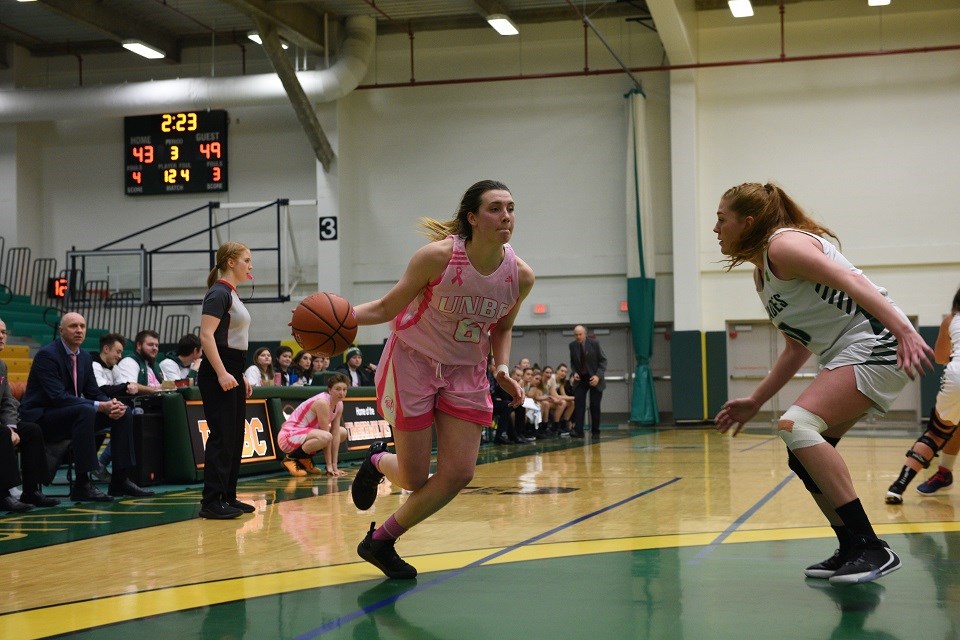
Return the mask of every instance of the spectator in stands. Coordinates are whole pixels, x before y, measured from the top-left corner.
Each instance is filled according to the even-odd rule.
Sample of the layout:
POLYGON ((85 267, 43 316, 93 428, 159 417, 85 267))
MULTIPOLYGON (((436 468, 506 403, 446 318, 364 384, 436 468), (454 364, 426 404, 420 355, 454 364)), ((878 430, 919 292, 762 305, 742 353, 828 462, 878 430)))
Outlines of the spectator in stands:
POLYGON ((312 357, 311 368, 311 380, 308 384, 316 386, 321 386, 325 383, 318 374, 328 370, 330 365, 330 357, 316 355, 312 357))
MULTIPOLYGON (((535 372, 533 383, 533 394, 541 409, 541 422, 538 429, 538 434, 542 433, 544 437, 557 435, 558 431, 556 421, 552 417, 557 411, 560 401, 559 399, 551 395, 546 378, 543 372, 535 372)), ((552 379, 552 370, 550 376, 552 379)))
MULTIPOLYGON (((135 395, 139 389, 135 382, 123 383, 117 383, 115 377, 115 366, 122 359, 125 340, 120 334, 114 333, 101 335, 99 340, 100 348, 98 353, 92 354, 93 362, 93 369, 97 385, 104 394, 110 397, 126 395, 135 395)), ((98 457, 99 468, 91 471, 91 478, 104 483, 112 478, 106 468, 112 457, 112 444, 109 440, 98 457)))
POLYGON ((189 380, 193 385, 202 355, 201 344, 197 335, 190 333, 180 337, 175 351, 167 353, 160 363, 159 367, 162 381, 172 381, 189 380))
POLYGON ((556 372, 553 378, 553 384, 551 388, 551 393, 554 394, 564 402, 564 408, 560 415, 558 426, 558 430, 561 436, 570 436, 571 429, 570 422, 572 416, 575 409, 575 401, 572 386, 569 379, 569 368, 564 362, 557 366, 556 372))
POLYGON ((553 381, 553 367, 548 365, 543 368, 543 383, 549 386, 552 379, 553 381))
POLYGON ((269 347, 259 347, 254 354, 253 363, 244 371, 244 377, 252 387, 262 387, 273 386, 275 381, 275 373, 273 367, 273 358, 269 347))
POLYGON ((60 337, 39 350, 34 358, 20 410, 21 419, 39 424, 47 442, 71 440, 76 475, 69 495, 72 501, 111 501, 111 496, 143 497, 153 495, 152 491, 142 489, 129 479, 129 471, 136 465, 132 434, 132 415, 125 404, 102 393, 96 383, 90 354, 80 349, 86 337, 86 322, 82 315, 71 312, 62 316, 59 329, 60 337), (94 434, 102 427, 109 427, 113 451, 113 472, 108 496, 99 491, 90 481, 89 473, 98 467, 94 434))
MULTIPOLYGON (((535 432, 530 422, 527 418, 527 409, 531 403, 527 402, 528 398, 524 398, 524 404, 519 405, 513 409, 513 423, 519 442, 528 443, 536 441, 535 432)), ((522 389, 525 386, 524 381, 524 370, 517 367, 515 367, 510 377, 517 382, 522 389)))
POLYGON ((311 368, 312 362, 312 355, 305 350, 301 350, 293 357, 293 361, 291 366, 290 383, 291 386, 304 386, 309 384, 312 379, 312 372, 311 368))
POLYGON ((572 403, 573 393, 573 386, 568 365, 565 363, 561 363, 557 368, 555 375, 557 382, 557 391, 560 396, 566 398, 570 398, 572 403))
MULTIPOLYGON (((59 500, 43 495, 41 488, 46 468, 46 457, 41 428, 36 423, 20 422, 18 413, 19 401, 12 396, 9 383, 7 365, 0 359, 0 426, 0 510, 19 513, 31 509, 35 506, 47 507, 59 504, 59 500), (21 484, 21 475, 18 471, 16 450, 19 446, 20 453, 19 469, 22 473, 23 490, 19 499, 12 496, 8 490, 21 484)), ((0 319, 0 352, 5 348, 8 335, 5 323, 0 319)))
POLYGON ((287 346, 280 346, 275 350, 273 363, 274 373, 274 381, 277 386, 288 386, 291 384, 290 375, 292 373, 291 368, 293 357, 293 352, 291 348, 287 346))
POLYGON ((330 365, 330 357, 317 355, 313 357, 311 366, 314 374, 324 371, 328 370, 330 365))
POLYGON ((526 420, 532 425, 534 438, 541 439, 551 437, 546 421, 546 413, 543 408, 544 393, 540 388, 541 375, 536 368, 531 367, 524 370, 523 386, 526 397, 522 406, 526 409, 526 420))
POLYGON ((525 412, 522 406, 511 408, 512 396, 496 382, 495 373, 495 365, 491 356, 488 368, 488 377, 493 405, 493 416, 496 422, 496 429, 493 441, 497 444, 505 444, 529 442, 534 440, 524 438, 519 435, 516 424, 523 425, 525 412), (493 369, 493 375, 491 375, 490 369, 493 369))
POLYGON ((135 336, 135 350, 133 354, 122 359, 115 367, 114 376, 116 384, 132 382, 137 383, 137 394, 146 394, 160 392, 161 386, 162 374, 157 364, 156 359, 159 352, 159 334, 152 330, 142 330, 135 336))
POLYGON ((125 340, 122 335, 115 333, 109 333, 101 336, 99 340, 100 350, 96 353, 92 353, 92 366, 98 387, 102 388, 107 395, 133 395, 137 392, 135 383, 117 385, 115 378, 115 366, 122 359, 125 340), (103 388, 112 388, 111 392, 103 388))
POLYGON ((347 429, 342 426, 343 398, 347 395, 348 383, 346 376, 337 373, 329 379, 326 392, 319 393, 300 403, 283 425, 278 435, 278 445, 287 454, 281 464, 292 476, 300 477, 310 473, 317 474, 322 473, 313 465, 312 456, 323 449, 325 461, 326 475, 336 477, 347 474, 338 468, 338 454, 341 443, 347 439, 347 429))
POLYGON ((363 358, 360 350, 357 346, 352 346, 344 353, 344 361, 342 365, 336 369, 337 372, 342 373, 350 380, 350 386, 354 387, 361 386, 374 386, 373 375, 377 366, 370 364, 363 366, 363 358))
MULTIPOLYGON (((554 371, 550 366, 544 366, 542 376, 542 383, 544 394, 550 399, 550 409, 547 415, 547 419, 553 432, 558 435, 567 430, 562 424, 562 417, 568 406, 568 402, 559 396, 557 389, 558 385, 554 371)), ((570 410, 572 413, 572 405, 570 405, 570 410)))

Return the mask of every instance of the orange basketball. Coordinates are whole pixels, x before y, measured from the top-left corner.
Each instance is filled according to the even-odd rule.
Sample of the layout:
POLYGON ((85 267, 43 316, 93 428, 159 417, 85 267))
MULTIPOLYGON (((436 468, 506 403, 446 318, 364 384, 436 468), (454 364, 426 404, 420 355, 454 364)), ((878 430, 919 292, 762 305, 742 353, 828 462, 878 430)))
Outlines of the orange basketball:
POLYGON ((356 337, 358 325, 352 306, 347 300, 335 294, 324 292, 317 292, 306 297, 295 309, 290 323, 292 336, 303 349, 315 355, 331 357, 341 354, 351 345, 356 337))

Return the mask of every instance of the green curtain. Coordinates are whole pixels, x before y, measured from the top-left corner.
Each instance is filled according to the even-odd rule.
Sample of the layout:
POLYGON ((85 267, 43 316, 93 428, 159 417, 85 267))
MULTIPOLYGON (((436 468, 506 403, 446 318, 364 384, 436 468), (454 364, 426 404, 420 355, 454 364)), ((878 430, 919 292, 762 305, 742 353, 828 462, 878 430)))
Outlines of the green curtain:
POLYGON ((631 422, 646 425, 658 424, 659 413, 650 361, 653 347, 655 296, 655 256, 653 242, 653 217, 645 129, 645 97, 641 91, 635 90, 627 94, 629 105, 628 132, 626 220, 627 224, 627 301, 636 366, 632 389, 631 422))

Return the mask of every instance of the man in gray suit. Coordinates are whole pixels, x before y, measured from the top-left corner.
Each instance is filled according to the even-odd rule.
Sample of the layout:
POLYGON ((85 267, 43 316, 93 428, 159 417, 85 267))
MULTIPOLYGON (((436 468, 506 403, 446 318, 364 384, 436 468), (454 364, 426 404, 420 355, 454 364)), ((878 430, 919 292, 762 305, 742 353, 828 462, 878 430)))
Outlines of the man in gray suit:
POLYGON ((589 393, 591 433, 594 438, 598 438, 600 434, 600 408, 605 382, 604 378, 607 359, 599 343, 594 339, 587 338, 587 328, 578 324, 574 329, 575 340, 569 343, 571 370, 573 371, 574 395, 575 400, 573 437, 584 437, 584 423, 587 399, 589 393))
MULTIPOLYGON (((37 424, 19 421, 18 411, 19 401, 13 397, 10 389, 7 364, 0 359, 0 509, 12 512, 24 512, 35 506, 56 506, 59 500, 45 496, 41 490, 41 484, 46 472, 46 456, 41 430, 37 424), (20 448, 20 460, 19 469, 22 473, 23 490, 19 500, 10 495, 9 489, 21 484, 21 476, 18 469, 15 447, 20 448)), ((0 319, 0 352, 5 348, 8 335, 6 324, 0 319)))

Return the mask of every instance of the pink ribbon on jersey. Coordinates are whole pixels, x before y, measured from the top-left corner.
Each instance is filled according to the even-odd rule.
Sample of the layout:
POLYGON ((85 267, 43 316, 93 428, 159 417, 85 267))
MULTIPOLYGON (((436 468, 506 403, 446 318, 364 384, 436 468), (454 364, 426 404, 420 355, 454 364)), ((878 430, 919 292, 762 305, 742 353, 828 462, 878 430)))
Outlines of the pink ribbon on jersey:
POLYGON ((456 275, 452 278, 451 283, 456 284, 462 286, 463 282, 462 278, 462 274, 463 268, 459 266, 456 269, 456 275))

